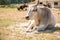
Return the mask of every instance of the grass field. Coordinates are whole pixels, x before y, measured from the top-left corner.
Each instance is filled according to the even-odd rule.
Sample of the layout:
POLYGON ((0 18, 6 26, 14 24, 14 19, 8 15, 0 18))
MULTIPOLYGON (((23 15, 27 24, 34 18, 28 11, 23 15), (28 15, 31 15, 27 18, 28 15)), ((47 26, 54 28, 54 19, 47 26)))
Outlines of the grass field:
POLYGON ((4 24, 3 26, 7 25, 12 23, 14 23, 25 20, 24 18, 25 13, 24 12, 26 12, 24 11, 24 12, 23 11, 19 11, 16 8, 0 8, 0 27, 2 24, 4 24), (22 12, 23 12, 23 13, 22 12))
MULTIPOLYGON (((44 32, 38 33, 40 34, 35 34, 25 33, 24 31, 26 30, 24 26, 22 25, 26 25, 24 23, 28 21, 25 19, 26 11, 19 11, 15 8, 0 8, 0 40, 60 40, 60 30, 57 30, 51 33, 44 32), (21 23, 22 23, 22 24, 21 25, 21 23)), ((58 10, 52 9, 52 12, 53 10, 55 17, 56 15, 56 22, 58 23, 60 23, 60 13, 59 15, 60 11, 58 10)), ((60 25, 60 24, 59 24, 59 25, 60 25)))

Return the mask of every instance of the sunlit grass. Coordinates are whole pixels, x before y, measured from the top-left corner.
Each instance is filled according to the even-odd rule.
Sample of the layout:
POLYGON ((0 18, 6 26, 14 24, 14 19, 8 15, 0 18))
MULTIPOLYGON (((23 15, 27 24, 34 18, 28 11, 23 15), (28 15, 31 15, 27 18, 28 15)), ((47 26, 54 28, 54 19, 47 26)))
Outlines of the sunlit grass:
POLYGON ((23 13, 19 13, 22 11, 18 11, 17 8, 13 8, 7 7, 9 8, 0 8, 0 26, 7 26, 13 23, 20 22, 28 21, 23 17, 21 19, 21 16, 25 15, 23 13), (24 15, 21 15, 22 14, 24 15))
POLYGON ((10 10, 18 11, 17 8, 0 8, 0 12, 2 12, 10 10))
POLYGON ((16 22, 9 20, 0 20, 0 27, 7 26, 11 25, 12 24, 16 22))

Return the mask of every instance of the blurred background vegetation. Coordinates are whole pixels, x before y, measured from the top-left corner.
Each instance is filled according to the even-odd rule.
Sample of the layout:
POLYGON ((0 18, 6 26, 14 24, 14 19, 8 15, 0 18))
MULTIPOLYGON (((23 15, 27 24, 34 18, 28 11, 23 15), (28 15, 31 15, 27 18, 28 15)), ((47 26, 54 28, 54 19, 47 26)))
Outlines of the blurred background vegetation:
POLYGON ((12 8, 14 8, 21 4, 27 3, 35 1, 36 0, 0 0, 0 8, 9 8, 7 7, 12 8), (18 4, 18 5, 17 6, 17 4, 18 4))
POLYGON ((17 4, 26 3, 34 1, 35 0, 0 0, 0 5, 6 5, 13 4, 17 4))

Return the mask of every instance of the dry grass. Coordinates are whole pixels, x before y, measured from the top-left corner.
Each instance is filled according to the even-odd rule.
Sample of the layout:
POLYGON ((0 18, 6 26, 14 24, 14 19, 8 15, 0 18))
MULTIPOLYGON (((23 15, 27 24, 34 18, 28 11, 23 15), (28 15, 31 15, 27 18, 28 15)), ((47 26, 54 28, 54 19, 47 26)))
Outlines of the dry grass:
MULTIPOLYGON (((60 31, 56 31, 51 33, 45 33, 45 32, 42 32, 40 34, 34 34, 34 33, 25 33, 26 28, 23 25, 25 25, 25 23, 27 20, 26 21, 24 17, 25 17, 26 14, 26 11, 18 11, 16 8, 0 8, 0 40, 60 40, 60 31), (22 23, 22 24, 21 24, 22 23), (22 25, 22 26, 21 26, 22 25)), ((57 22, 60 22, 60 15, 56 14, 57 13, 59 12, 55 10, 56 9, 52 10, 55 14, 54 15, 56 15, 56 18, 57 18, 57 22)))
POLYGON ((17 20, 17 19, 20 20, 22 18, 22 16, 24 17, 25 14, 24 13, 23 11, 19 11, 16 8, 0 8, 0 19, 7 19, 7 20, 17 20), (22 12, 23 12, 23 13, 22 12), (22 15, 23 14, 23 15, 22 15))
POLYGON ((16 8, 0 8, 0 26, 3 25, 4 27, 5 25, 11 24, 11 22, 19 22, 20 21, 26 20, 24 19, 25 11, 24 12, 23 11, 19 11, 16 8), (23 13, 22 12, 23 12, 23 13))

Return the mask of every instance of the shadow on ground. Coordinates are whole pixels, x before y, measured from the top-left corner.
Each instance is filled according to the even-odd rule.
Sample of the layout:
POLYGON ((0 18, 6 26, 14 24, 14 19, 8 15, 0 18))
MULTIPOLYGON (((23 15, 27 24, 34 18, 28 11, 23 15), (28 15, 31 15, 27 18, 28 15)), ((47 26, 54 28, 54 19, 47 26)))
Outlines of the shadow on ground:
POLYGON ((48 33, 52 33, 56 31, 59 31, 60 29, 60 27, 58 26, 54 27, 48 27, 43 31, 37 31, 41 33, 41 32, 48 33))
POLYGON ((58 31, 59 33, 60 29, 60 26, 55 26, 57 27, 48 27, 44 30, 38 30, 38 32, 35 28, 36 31, 27 31, 27 33, 32 33, 36 34, 45 33, 55 33, 53 32, 58 31))

